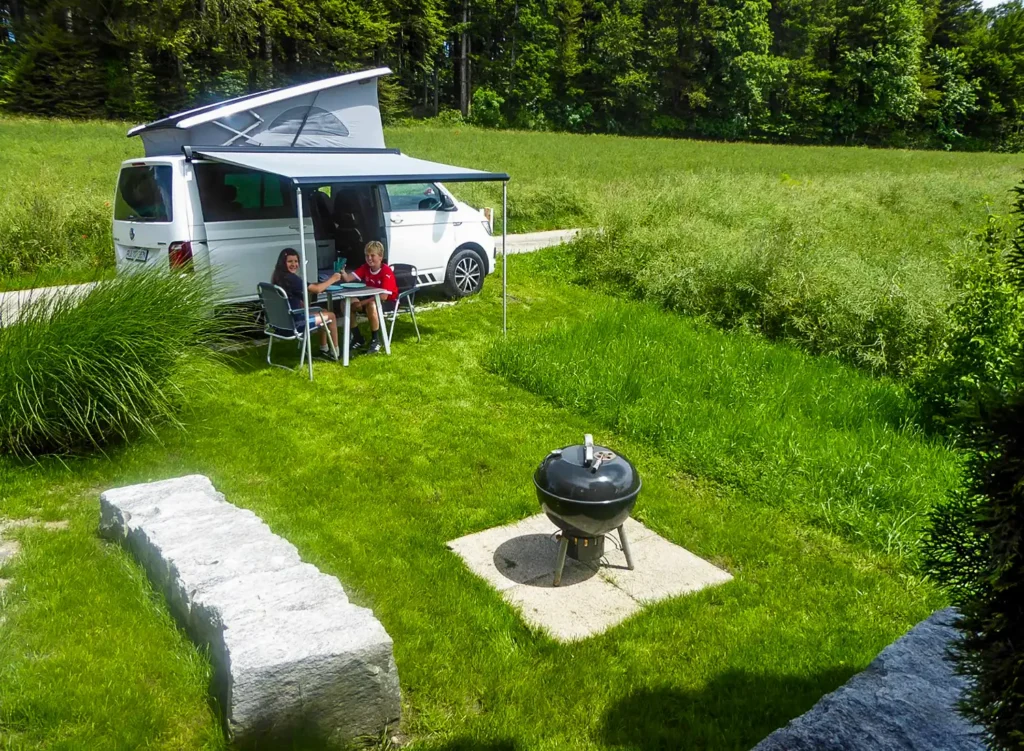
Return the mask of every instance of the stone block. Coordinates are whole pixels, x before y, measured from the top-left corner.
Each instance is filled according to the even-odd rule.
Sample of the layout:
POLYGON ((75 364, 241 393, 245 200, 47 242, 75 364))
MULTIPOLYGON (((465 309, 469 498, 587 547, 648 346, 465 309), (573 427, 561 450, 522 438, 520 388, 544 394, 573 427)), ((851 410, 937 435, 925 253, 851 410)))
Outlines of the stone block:
POLYGON ((254 513, 229 504, 206 477, 197 475, 109 490, 101 495, 100 533, 125 545, 141 563, 154 584, 166 596, 170 609, 194 641, 208 648, 214 671, 214 690, 224 712, 225 731, 239 745, 272 743, 297 735, 339 745, 361 737, 379 737, 388 725, 397 722, 400 714, 400 693, 391 639, 370 610, 351 604, 338 580, 301 561, 295 546, 276 535, 254 513))
POLYGON ((754 751, 952 751, 985 751, 981 730, 956 713, 956 705, 967 685, 965 677, 955 675, 946 650, 956 635, 954 625, 955 611, 949 608, 935 613, 881 652, 864 671, 850 679, 845 685, 822 698, 811 710, 770 735, 755 747, 754 751))

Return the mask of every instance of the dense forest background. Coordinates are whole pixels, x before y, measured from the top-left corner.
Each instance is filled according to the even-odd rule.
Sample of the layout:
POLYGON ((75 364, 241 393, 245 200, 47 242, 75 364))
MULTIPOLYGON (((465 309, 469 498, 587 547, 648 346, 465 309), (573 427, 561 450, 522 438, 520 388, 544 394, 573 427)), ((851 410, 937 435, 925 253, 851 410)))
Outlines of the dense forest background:
POLYGON ((201 103, 375 65, 388 65, 396 72, 381 85, 386 117, 423 116, 462 117, 485 126, 733 139, 1024 151, 1024 0, 1014 0, 984 12, 975 0, 0 0, 0 107, 12 112, 78 117, 110 117, 144 121, 201 103))

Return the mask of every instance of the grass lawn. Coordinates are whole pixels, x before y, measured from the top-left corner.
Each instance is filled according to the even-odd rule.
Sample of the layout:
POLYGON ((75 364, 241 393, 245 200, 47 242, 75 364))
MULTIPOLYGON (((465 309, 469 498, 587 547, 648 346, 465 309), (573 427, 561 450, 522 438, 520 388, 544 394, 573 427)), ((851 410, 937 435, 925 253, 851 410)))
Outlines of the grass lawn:
MULTIPOLYGON (((184 431, 169 430, 98 457, 23 465, 0 458, 0 516, 70 521, 66 531, 26 526, 10 532, 24 549, 0 574, 10 580, 0 599, 0 736, 10 748, 221 748, 224 744, 206 693, 209 665, 176 629, 129 555, 96 537, 99 492, 104 488, 192 473, 205 473, 231 502, 255 511, 310 562, 340 579, 354 602, 371 607, 393 638, 403 694, 402 732, 421 749, 747 749, 863 668, 887 644, 942 603, 935 591, 915 575, 907 559, 859 537, 836 534, 790 505, 774 503, 743 484, 680 462, 669 446, 590 410, 532 393, 486 369, 501 323, 500 283, 492 276, 481 296, 423 313, 421 345, 400 320, 392 358, 358 356, 349 369, 318 361, 315 381, 263 365, 263 349, 250 350, 212 371, 191 398, 184 431), (444 547, 448 540, 538 512, 530 474, 550 449, 579 441, 585 431, 631 457, 645 481, 635 515, 658 533, 731 572, 736 580, 713 590, 656 604, 602 636, 562 646, 524 625, 515 612, 444 547)), ((510 258, 510 329, 528 335, 610 305, 601 294, 552 281, 545 255, 510 258)), ((761 345, 761 410, 786 412, 794 396, 774 380, 770 345, 761 345)), ((784 381, 802 367, 812 374, 833 366, 779 348, 784 381)), ((695 329, 704 347, 747 346, 728 333, 695 329)), ((743 471, 772 467, 775 459, 752 441, 743 471)), ((852 412, 878 408, 851 387, 840 408, 852 412)), ((907 434, 898 451, 940 451, 919 436, 907 434)), ((701 401, 696 393, 679 393, 680 410, 701 401)), ((853 441, 866 451, 875 437, 853 431, 853 441)), ((830 457, 837 472, 847 465, 839 452, 830 457)))

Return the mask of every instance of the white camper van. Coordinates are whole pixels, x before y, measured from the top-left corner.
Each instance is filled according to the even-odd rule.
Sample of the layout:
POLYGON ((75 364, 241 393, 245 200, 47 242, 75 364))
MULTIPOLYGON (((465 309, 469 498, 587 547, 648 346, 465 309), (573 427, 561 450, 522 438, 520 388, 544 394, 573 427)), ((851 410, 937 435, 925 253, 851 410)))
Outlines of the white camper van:
POLYGON ((414 159, 384 147, 376 94, 376 78, 391 71, 379 69, 247 97, 175 115, 128 132, 143 137, 147 156, 122 162, 113 205, 113 235, 118 271, 153 266, 213 271, 227 303, 256 300, 256 283, 268 281, 279 252, 285 247, 299 248, 299 215, 303 217, 307 279, 322 278, 343 261, 352 269, 362 264, 364 243, 374 239, 384 243, 387 263, 415 266, 421 286, 443 285, 451 296, 475 294, 495 267, 495 246, 489 223, 482 213, 454 198, 439 180, 507 180, 507 176, 414 159))

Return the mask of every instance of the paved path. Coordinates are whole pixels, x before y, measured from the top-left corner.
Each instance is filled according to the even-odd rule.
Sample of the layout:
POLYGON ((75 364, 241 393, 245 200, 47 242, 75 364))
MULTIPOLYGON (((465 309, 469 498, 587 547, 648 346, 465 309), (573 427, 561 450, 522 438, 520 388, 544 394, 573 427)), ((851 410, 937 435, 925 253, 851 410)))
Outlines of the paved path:
MULTIPOLYGON (((36 299, 60 293, 83 294, 91 288, 94 283, 37 288, 8 292, 0 292, 0 325, 11 322, 16 319, 20 307, 36 299)), ((507 250, 510 255, 531 252, 569 241, 578 233, 579 229, 571 229, 507 235, 507 250)), ((499 251, 501 242, 500 236, 496 238, 499 251)))
MULTIPOLYGON (((574 238, 579 231, 577 228, 567 230, 557 230, 518 234, 511 234, 507 236, 507 250, 509 254, 516 254, 530 252, 540 249, 564 243, 574 238)), ((496 237, 496 243, 500 252, 500 237, 496 237)))

